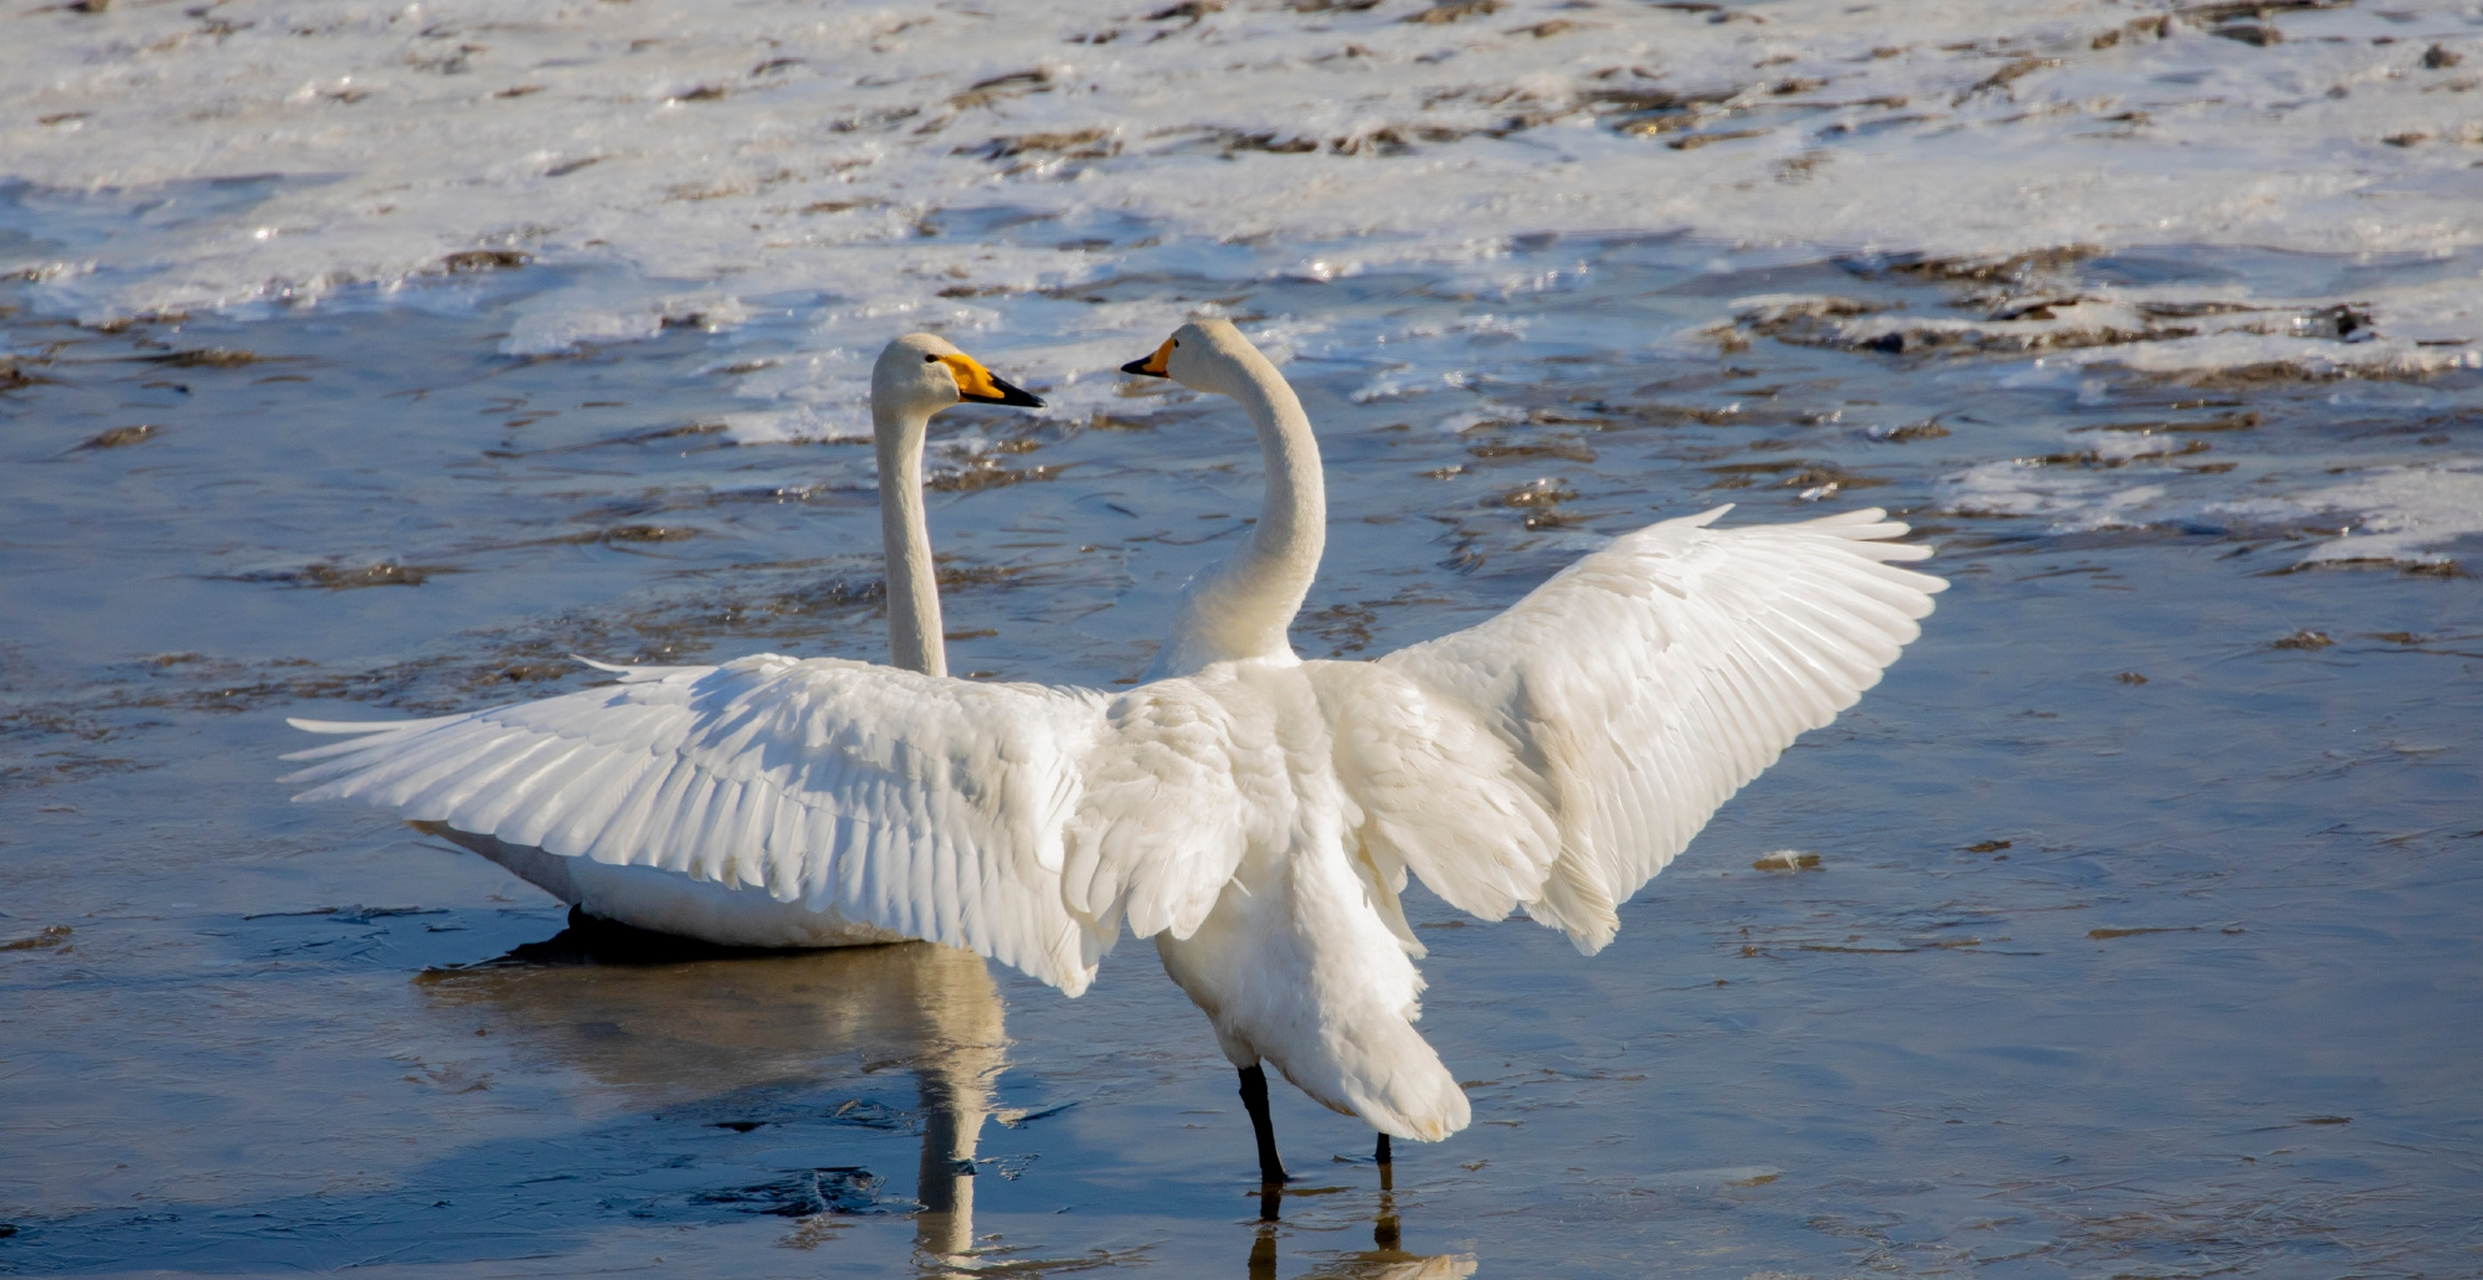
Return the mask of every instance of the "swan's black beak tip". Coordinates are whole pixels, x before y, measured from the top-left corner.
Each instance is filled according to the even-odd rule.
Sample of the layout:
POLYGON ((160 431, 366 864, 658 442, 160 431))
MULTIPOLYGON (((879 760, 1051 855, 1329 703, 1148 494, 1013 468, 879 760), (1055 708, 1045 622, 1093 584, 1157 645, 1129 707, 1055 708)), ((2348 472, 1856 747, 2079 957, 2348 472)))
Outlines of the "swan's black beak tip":
POLYGON ((1156 377, 1167 377, 1166 373, 1159 369, 1152 369, 1147 367, 1156 357, 1148 356, 1129 362, 1120 367, 1122 372, 1129 374, 1156 377))
POLYGON ((1026 390, 993 376, 991 383, 1001 393, 997 396, 970 395, 963 397, 976 402, 1028 408, 1040 408, 1046 406, 1044 401, 1026 390))

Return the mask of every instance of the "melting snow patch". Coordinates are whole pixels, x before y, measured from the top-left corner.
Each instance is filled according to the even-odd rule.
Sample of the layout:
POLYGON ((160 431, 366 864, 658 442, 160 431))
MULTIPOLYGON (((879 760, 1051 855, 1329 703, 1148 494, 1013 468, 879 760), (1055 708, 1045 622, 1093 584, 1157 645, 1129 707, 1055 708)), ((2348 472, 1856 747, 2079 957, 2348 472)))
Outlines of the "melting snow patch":
POLYGON ((2083 532, 2106 528, 2142 526, 2150 522, 2149 506, 2167 492, 2161 484, 2118 485, 2099 477, 2060 470, 2025 461, 2007 460, 1977 465, 1949 480, 1944 510, 1963 516, 2049 517, 2054 533, 2083 532))
POLYGON ((2197 337, 2086 349, 2063 357, 2078 364, 2113 363, 2136 371, 2167 374, 2287 366, 2311 377, 2427 375, 2458 369, 2483 368, 2483 349, 2472 346, 2426 346, 2407 339, 2381 338, 2363 342, 2303 338, 2260 333, 2227 332, 2197 337))
POLYGON ((788 409, 745 411, 723 415, 724 438, 736 445, 762 445, 869 439, 871 434, 868 423, 858 420, 858 415, 832 415, 812 406, 803 405, 788 409))
POLYGON ((628 312, 596 308, 539 310, 518 317, 500 348, 503 354, 515 356, 553 355, 568 352, 583 344, 632 342, 654 336, 662 328, 662 317, 651 311, 628 312))
POLYGON ((2433 466, 2378 468, 2352 482, 2303 495, 2289 503, 2299 515, 2341 511, 2359 518, 2359 523, 2313 548, 2304 558, 2303 564, 2380 561, 2408 564, 2443 564, 2451 558, 2431 549, 2460 537, 2483 534, 2483 460, 2458 460, 2433 466))

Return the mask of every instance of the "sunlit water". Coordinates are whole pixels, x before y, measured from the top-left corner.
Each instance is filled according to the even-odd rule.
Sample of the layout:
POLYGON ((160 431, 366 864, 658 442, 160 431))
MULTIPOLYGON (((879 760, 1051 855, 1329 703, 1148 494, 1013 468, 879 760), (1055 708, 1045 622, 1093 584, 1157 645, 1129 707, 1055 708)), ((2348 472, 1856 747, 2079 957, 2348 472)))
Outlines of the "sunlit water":
MULTIPOLYGON (((1593 960, 1523 920, 1486 927, 1416 894, 1432 986, 1421 1027, 1470 1090, 1475 1124, 1441 1146, 1400 1143, 1391 1186, 1370 1162, 1370 1130, 1278 1088, 1278 1135, 1302 1182, 1263 1205, 1230 1065, 1144 945, 1126 945, 1077 1002, 1009 971, 924 947, 759 958, 663 954, 563 932, 563 910, 496 868, 359 807, 287 805, 282 717, 426 714, 584 686, 597 675, 567 660, 881 653, 870 451, 851 443, 734 444, 729 387, 819 348, 893 333, 818 296, 785 296, 724 333, 692 325, 558 359, 502 355, 510 317, 547 290, 645 287, 540 265, 276 312, 84 329, 30 309, 0 320, 15 376, 0 382, 0 708, 0 1271, 217 1273, 903 1275, 1011 1267, 1262 1276, 2457 1275, 2483 1273, 2477 919, 2483 908, 2483 611, 2464 485, 2483 454, 2483 376, 2324 380, 2282 367, 2171 379, 1959 343, 1839 342, 1746 305, 1754 295, 1834 296, 1923 318, 1985 313, 1991 276, 1677 240, 1569 240, 1521 248, 1493 289, 1438 272, 1308 282, 1234 247, 1179 273, 986 299, 1006 323, 956 338, 1008 374, 1007 336, 1076 326, 1083 307, 1214 300, 1280 347, 1319 428, 1331 482, 1331 552, 1295 636, 1307 656, 1375 654, 1485 617, 1612 532, 1733 500, 1731 520, 1785 520, 1869 502, 1907 512, 1955 585, 1887 681, 1753 784, 1624 912, 1620 939, 1593 960), (2393 560, 2305 565, 2378 510, 2393 560), (1740 316, 1719 347, 1664 338, 1740 316), (1798 872, 1752 865, 1788 848, 1818 860, 1798 872)), ((1182 578, 1223 551, 1257 506, 1256 447, 1230 406, 1155 385, 1072 417, 955 410, 934 423, 934 508, 954 669, 984 677, 1110 683, 1142 671, 1182 578)), ((2008 288, 2135 281, 2319 297, 2475 272, 2474 263, 2170 250, 2003 268, 2008 288)))

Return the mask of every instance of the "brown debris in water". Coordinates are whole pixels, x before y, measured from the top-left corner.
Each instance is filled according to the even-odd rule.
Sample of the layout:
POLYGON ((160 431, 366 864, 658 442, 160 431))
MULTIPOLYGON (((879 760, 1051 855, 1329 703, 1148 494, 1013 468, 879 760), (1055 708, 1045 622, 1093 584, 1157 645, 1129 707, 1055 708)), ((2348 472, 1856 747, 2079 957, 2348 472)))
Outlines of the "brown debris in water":
POLYGON ((1500 505, 1526 512, 1524 524, 1529 531, 1568 526, 1578 522, 1579 517, 1561 509, 1561 505, 1574 500, 1577 496, 1576 489, 1564 480, 1546 477, 1537 479, 1501 495, 1497 500, 1500 505))
POLYGON ((160 426, 152 424, 140 424, 109 429, 90 438, 73 447, 72 451, 113 449, 140 443, 152 438, 162 430, 160 426))
POLYGON ((1020 469, 1005 468, 996 458, 986 456, 976 458, 961 467, 936 473, 926 480, 925 488, 937 492, 971 493, 1031 481, 1056 479, 1064 467, 1041 465, 1020 469))
POLYGON ((1012 159, 1030 153, 1051 153, 1074 159, 1106 158, 1120 152, 1119 142, 1111 139, 1108 130, 1097 126, 1076 130, 996 136, 981 144, 955 147, 950 154, 974 154, 988 160, 1012 159))
POLYGON ((484 678, 488 683, 534 683, 557 680, 576 673, 578 664, 571 662, 532 662, 507 666, 484 678))
POLYGON ((2282 32, 2272 23, 2241 22, 2220 24, 2209 31, 2212 35, 2259 47, 2265 47, 2284 42, 2282 32))
POLYGON ((296 569, 233 575, 236 581, 276 583, 297 587, 337 590, 393 586, 420 586, 433 574, 460 572, 456 567, 441 565, 407 565, 383 562, 357 568, 320 563, 296 569))
POLYGON ((1482 459, 1522 459, 1553 458, 1582 463, 1594 463, 1598 456, 1594 450, 1577 440, 1554 440, 1534 443, 1487 442, 1469 446, 1467 451, 1471 456, 1482 459))
POLYGON ((608 528, 595 535, 597 540, 607 543, 649 543, 683 541, 698 537, 700 531, 692 527, 632 524, 608 528))
MULTIPOLYGON (((1275 154, 1306 154, 1318 151, 1321 145, 1317 139, 1301 136, 1284 136, 1275 132, 1231 133, 1225 143, 1224 152, 1228 157, 1237 153, 1254 151, 1275 154)), ((1370 136, 1387 153, 1394 154, 1390 147, 1404 148, 1409 146, 1390 129, 1370 136)))
POLYGON ((2138 462, 2153 461, 2205 452, 2211 447, 2206 441, 2192 440, 2154 451, 2123 456, 2105 456, 2095 449, 2023 457, 2016 460, 2021 464, 2047 466, 2076 466, 2095 469, 2114 469, 2138 462))
POLYGON ((237 368, 260 362, 262 358, 249 350, 236 348, 203 348, 178 351, 160 355, 139 357, 145 361, 171 368, 237 368))
POLYGON ((71 927, 63 925, 51 925, 44 928, 37 934, 0 942, 0 952, 46 949, 60 946, 68 941, 73 932, 71 927))
POLYGON ((1331 642, 1329 657, 1338 657, 1361 651, 1373 642, 1381 608, 1433 608, 1450 603, 1448 599, 1416 587, 1409 587, 1387 598, 1333 604, 1306 615, 1295 625, 1305 632, 1331 642))
POLYGON ((1728 464, 1702 468, 1719 478, 1706 487, 1712 490, 1727 490, 1753 487, 1760 477, 1775 476, 1773 487, 1809 490, 1828 487, 1839 490, 1875 487, 1889 483, 1886 479, 1849 472, 1831 463, 1818 463, 1797 459, 1728 464))
POLYGON ((2256 429, 2263 422, 2262 415, 2256 411, 2244 411, 2202 421, 2181 421, 2159 420, 2104 424, 2071 428, 2071 434, 2099 431, 2104 432, 2149 434, 2156 433, 2215 433, 2256 429))
POLYGON ((2062 66, 2065 60, 2059 58, 2023 57, 2011 61, 1959 94, 1954 101, 1960 104, 1979 94, 2005 88, 2016 80, 2037 71, 2062 66))
POLYGON ((2302 650, 2308 651, 2328 648, 2336 643, 2328 634, 2319 631, 2304 629, 2273 642, 2270 647, 2277 649, 2302 650))
POLYGON ((1679 151, 1695 150, 1711 144, 1764 136, 1773 131, 1766 129, 1740 129, 1687 135, 1670 140, 1666 145, 1671 149, 1679 151))
POLYGON ((720 423, 696 423, 629 434, 598 443, 621 444, 642 444, 671 439, 718 434, 726 430, 725 425, 720 423))
POLYGON ((1539 478, 1500 496, 1498 500, 1502 505, 1514 508, 1528 508, 1547 507, 1574 500, 1577 496, 1576 490, 1567 481, 1556 478, 1539 478))
POLYGON ((1306 614, 1294 625, 1299 629, 1330 642, 1328 657, 1338 658, 1364 650, 1374 639, 1372 628, 1378 617, 1368 604, 1338 603, 1306 614))
POLYGON ((443 271, 454 274, 513 269, 527 265, 532 260, 527 254, 512 250, 474 249, 450 254, 441 260, 440 266, 443 271))
POLYGON ((2456 560, 2410 560, 2391 558, 2358 556, 2313 560, 2271 571, 2261 576, 2285 576, 2297 573, 2382 569, 2395 569, 2401 576, 2452 579, 2465 576, 2456 560))
POLYGON ((1888 269, 1897 273, 1941 280, 1982 283, 2003 281, 2021 284, 2039 276, 2057 276, 2087 259, 2100 256, 2106 251, 2098 246, 2074 244, 1995 257, 1971 257, 1949 258, 1914 256, 1896 260, 1888 269))
POLYGON ((2098 51, 2115 47, 2125 39, 2167 38, 2171 30, 2170 17, 2159 15, 2133 21, 2095 36, 2089 41, 2089 48, 2098 51))
POLYGON ((1771 303, 1753 309, 1735 317, 1739 324, 1757 334, 1772 337, 1798 329, 1804 321, 1852 317, 1877 313, 1887 308, 1877 303, 1835 295, 1818 295, 1771 303))
POLYGON ((2290 361, 2273 361, 2221 368, 2198 373, 2177 375, 2170 379, 2184 385, 2208 390, 2231 391, 2247 391, 2288 384, 2331 382, 2354 376, 2351 372, 2341 369, 2317 369, 2290 361))
POLYGON ((1404 23, 1431 25, 1453 23, 1469 17, 1489 16, 1499 11, 1499 0, 1436 0, 1432 6, 1400 19, 1404 23))
MULTIPOLYGON (((1027 94, 1052 92, 1049 72, 1041 68, 1005 74, 975 82, 964 91, 947 99, 947 105, 960 111, 978 108, 990 108, 1003 101, 1027 94)), ((1214 3, 1216 0, 1192 0, 1193 3, 1214 3)))

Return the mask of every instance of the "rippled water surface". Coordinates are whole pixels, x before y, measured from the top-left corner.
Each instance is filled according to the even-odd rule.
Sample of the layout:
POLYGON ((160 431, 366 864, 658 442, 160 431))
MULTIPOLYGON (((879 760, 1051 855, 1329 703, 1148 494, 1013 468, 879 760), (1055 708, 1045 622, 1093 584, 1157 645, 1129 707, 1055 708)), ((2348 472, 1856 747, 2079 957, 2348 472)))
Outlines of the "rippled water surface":
MULTIPOLYGON (((209 1273, 893 1275, 1073 1270, 1277 1276, 2451 1276, 2483 1273, 2477 919, 2483 908, 2483 597, 2472 574, 2483 381, 2472 369, 2357 379, 2284 364, 2153 375, 1933 323, 1992 315, 1995 297, 2114 287, 2323 297, 2474 275, 2476 262, 2169 249, 1962 267, 1646 239, 1542 240, 1518 247, 1487 286, 1446 270, 1304 279, 1232 247, 1171 272, 982 300, 1000 322, 953 336, 1009 376, 1011 346, 1120 301, 1224 307, 1280 351, 1320 430, 1331 482, 1331 552, 1295 637, 1307 656, 1374 654, 1484 617, 1610 533, 1732 500, 1730 521, 1789 519, 1868 502, 1906 512, 1955 586, 1885 683, 1751 786, 1624 913, 1620 940, 1591 961, 1531 923, 1476 924, 1417 894, 1431 987, 1422 1028, 1470 1090, 1476 1122, 1444 1145, 1399 1144, 1392 1185, 1370 1161, 1369 1130, 1278 1088, 1278 1135, 1303 1182, 1263 1205, 1230 1066, 1144 945, 1125 946, 1077 1002, 967 955, 919 946, 772 957, 666 951, 586 929, 495 867, 358 807, 287 805, 283 717, 427 714, 584 686, 597 675, 568 661, 881 653, 871 453, 855 443, 776 443, 728 420, 735 381, 896 330, 809 294, 771 298, 725 330, 688 318, 646 340, 545 357, 503 355, 511 317, 551 290, 648 289, 585 267, 526 266, 291 310, 80 327, 31 305, 0 318, 11 374, 0 382, 0 1270, 30 1274, 209 1273)), ((933 472, 952 667, 986 677, 1108 683, 1142 671, 1182 578, 1223 551, 1257 506, 1256 446, 1229 405, 1156 386, 1097 392, 1098 408, 1038 417, 959 409, 935 422, 933 472)))

